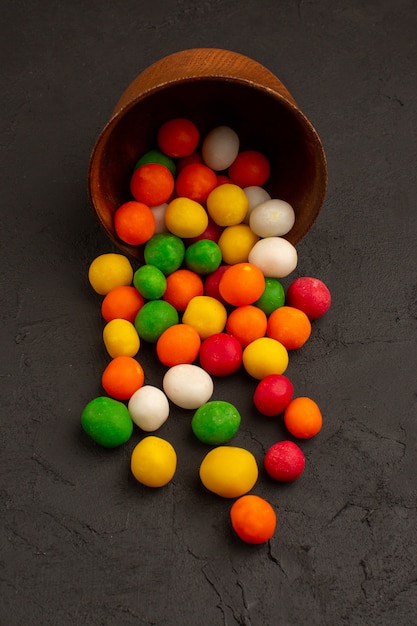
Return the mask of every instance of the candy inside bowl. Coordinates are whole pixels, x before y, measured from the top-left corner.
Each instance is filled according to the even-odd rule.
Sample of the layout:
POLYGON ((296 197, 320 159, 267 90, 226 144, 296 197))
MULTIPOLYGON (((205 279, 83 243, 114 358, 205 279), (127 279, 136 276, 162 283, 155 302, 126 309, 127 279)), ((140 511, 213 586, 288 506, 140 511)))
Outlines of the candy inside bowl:
POLYGON ((128 87, 119 100, 110 119, 100 134, 91 154, 88 177, 88 189, 93 208, 100 223, 110 239, 123 253, 136 260, 143 261, 143 246, 132 246, 122 241, 114 229, 114 214, 121 205, 131 199, 130 181, 135 165, 140 157, 157 146, 156 141, 158 131, 165 122, 174 118, 185 118, 191 120, 199 130, 201 140, 214 128, 227 125, 238 134, 241 150, 256 150, 265 155, 270 163, 270 174, 264 186, 270 197, 283 200, 293 207, 295 214, 295 223, 285 238, 294 245, 298 243, 314 223, 323 204, 327 183, 327 168, 323 148, 318 134, 279 79, 261 64, 239 53, 219 49, 198 48, 178 52, 163 58, 144 70, 128 87))

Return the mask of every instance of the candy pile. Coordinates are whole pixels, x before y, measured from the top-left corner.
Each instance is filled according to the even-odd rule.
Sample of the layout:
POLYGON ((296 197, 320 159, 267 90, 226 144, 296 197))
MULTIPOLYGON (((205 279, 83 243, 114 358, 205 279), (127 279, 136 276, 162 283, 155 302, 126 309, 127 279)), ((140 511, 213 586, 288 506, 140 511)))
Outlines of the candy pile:
MULTIPOLYGON (((298 259, 295 247, 284 238, 295 222, 295 211, 285 200, 272 198, 264 187, 271 173, 267 157, 255 150, 241 150, 239 137, 230 126, 215 127, 203 139, 192 120, 175 118, 160 126, 155 148, 140 156, 130 177, 130 199, 115 210, 114 228, 121 242, 143 247, 144 262, 135 269, 124 254, 108 253, 93 259, 87 275, 94 291, 102 296, 103 342, 110 359, 102 374, 103 395, 90 401, 81 414, 82 429, 97 443, 108 448, 124 445, 132 436, 135 426, 143 433, 153 433, 163 426, 170 414, 170 403, 192 412, 189 425, 196 439, 211 447, 199 466, 199 476, 205 488, 221 497, 236 499, 230 510, 231 524, 237 536, 247 543, 264 543, 275 533, 276 515, 268 501, 249 493, 257 483, 259 473, 257 461, 251 451, 229 444, 240 428, 241 415, 233 403, 213 399, 215 377, 226 377, 240 369, 257 382, 252 402, 261 415, 281 416, 291 437, 304 440, 315 436, 323 426, 319 406, 310 397, 294 397, 294 386, 284 374, 289 362, 289 353, 302 347, 312 334, 312 321, 325 314, 331 303, 330 291, 320 279, 303 276, 292 281, 285 292, 281 281, 297 268, 298 259), (148 383, 139 357, 141 342, 155 345, 155 353, 165 370, 162 389, 148 383)), ((133 450, 130 467, 135 479, 148 487, 162 487, 174 478, 178 459, 171 442, 152 434, 145 434, 133 450)), ((284 482, 295 481, 304 471, 305 457, 298 444, 289 440, 273 443, 264 457, 264 471, 273 479, 284 482)))

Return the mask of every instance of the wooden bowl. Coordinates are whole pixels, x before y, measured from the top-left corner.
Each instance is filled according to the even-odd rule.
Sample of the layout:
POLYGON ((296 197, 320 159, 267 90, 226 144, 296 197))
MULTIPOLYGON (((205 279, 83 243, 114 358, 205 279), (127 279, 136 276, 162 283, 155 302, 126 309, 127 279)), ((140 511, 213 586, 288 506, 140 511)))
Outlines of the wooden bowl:
POLYGON ((101 225, 114 244, 125 254, 137 260, 143 261, 143 246, 128 246, 118 238, 113 225, 113 215, 120 205, 130 199, 129 182, 136 162, 142 154, 155 147, 157 131, 163 122, 174 117, 188 117, 196 124, 202 137, 217 125, 230 125, 240 137, 240 150, 251 149, 262 151, 271 163, 271 173, 265 188, 272 197, 285 200, 293 206, 296 216, 295 224, 286 237, 294 246, 305 235, 315 221, 324 201, 327 184, 327 169, 324 151, 318 134, 279 79, 261 64, 239 53, 215 48, 198 48, 181 51, 165 57, 145 69, 128 87, 119 100, 110 119, 100 134, 91 154, 88 175, 88 190, 93 208, 101 225))

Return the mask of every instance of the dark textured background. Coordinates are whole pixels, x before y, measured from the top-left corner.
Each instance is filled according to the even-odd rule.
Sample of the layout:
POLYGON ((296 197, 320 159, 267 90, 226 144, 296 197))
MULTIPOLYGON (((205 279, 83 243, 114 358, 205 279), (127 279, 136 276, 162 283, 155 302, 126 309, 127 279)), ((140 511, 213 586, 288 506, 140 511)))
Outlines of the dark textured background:
MULTIPOLYGON (((416 404, 417 162, 417 8, 414 0, 289 1, 259 0, 166 0, 113 2, 109 0, 39 1, 3 0, 0 11, 1 81, 1 328, 0 623, 9 626, 243 625, 248 626, 414 626, 417 622, 416 404), (150 491, 135 483, 129 472, 129 453, 140 437, 138 430, 126 446, 110 452, 92 444, 80 430, 80 413, 87 402, 101 393, 100 378, 107 359, 101 340, 100 301, 87 282, 87 268, 95 256, 113 250, 94 217, 85 189, 89 154, 122 91, 140 71, 166 54, 190 47, 217 47, 238 51, 264 64, 281 79, 318 131, 326 151, 329 173, 328 193, 318 220, 298 248, 300 262, 295 274, 316 275, 332 289, 333 305, 327 316, 316 322, 310 342, 293 356, 287 371, 300 395, 311 395, 322 407, 325 427, 315 439, 302 444, 308 462, 303 476, 293 485, 281 486, 261 476, 255 491, 272 502, 278 513, 278 529, 269 544, 250 547, 234 538, 228 520, 229 503, 202 490, 196 471, 206 449, 190 436, 189 414, 176 410, 159 433, 174 444, 180 461, 175 481, 162 490, 150 491)), ((237 375, 216 385, 215 396, 237 403, 244 421, 234 443, 250 448, 260 462, 267 446, 287 435, 280 423, 256 417, 251 401, 252 380, 237 375)), ((149 350, 142 353, 148 383, 161 384, 161 373, 149 350)))

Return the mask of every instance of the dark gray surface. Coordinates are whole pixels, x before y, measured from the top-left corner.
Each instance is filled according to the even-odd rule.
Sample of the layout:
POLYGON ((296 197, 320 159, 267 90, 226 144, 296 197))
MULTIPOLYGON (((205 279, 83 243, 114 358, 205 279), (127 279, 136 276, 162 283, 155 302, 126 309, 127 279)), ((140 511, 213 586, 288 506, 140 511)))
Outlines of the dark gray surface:
MULTIPOLYGON (((21 2, 3 1, 1 12, 1 261, 1 478, 0 623, 8 626, 85 624, 91 626, 159 625, 334 626, 415 625, 417 602, 416 527, 416 307, 417 17, 415 0, 284 2, 268 0, 152 1, 21 2), (197 467, 206 449, 191 438, 188 415, 176 410, 160 432, 176 446, 180 465, 173 484, 151 493, 134 482, 129 472, 129 454, 140 433, 121 449, 106 452, 91 444, 80 430, 80 414, 85 404, 101 392, 100 377, 107 360, 101 341, 100 300, 87 283, 87 266, 97 254, 114 251, 95 221, 85 190, 90 150, 122 91, 141 70, 164 55, 189 47, 218 47, 238 51, 264 64, 281 79, 320 134, 328 159, 329 188, 320 217, 298 248, 300 260, 296 274, 315 275, 328 283, 334 297, 331 311, 315 324, 311 341, 291 359, 288 371, 299 395, 311 395, 323 408, 324 428, 318 437, 302 445, 308 459, 305 474, 293 485, 279 486, 261 476, 255 492, 268 498, 278 511, 278 530, 268 546, 247 546, 233 537, 228 520, 229 502, 210 495, 198 484, 197 467)), ((267 445, 286 436, 280 425, 254 415, 247 377, 235 376, 216 385, 216 396, 235 402, 242 411, 244 425, 234 443, 251 448, 259 461, 267 445)), ((144 354, 147 381, 160 385, 161 373, 151 354, 144 354)))

